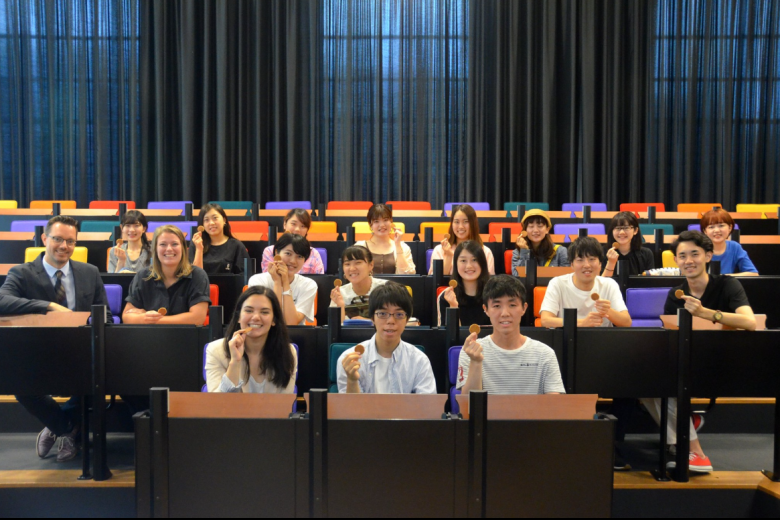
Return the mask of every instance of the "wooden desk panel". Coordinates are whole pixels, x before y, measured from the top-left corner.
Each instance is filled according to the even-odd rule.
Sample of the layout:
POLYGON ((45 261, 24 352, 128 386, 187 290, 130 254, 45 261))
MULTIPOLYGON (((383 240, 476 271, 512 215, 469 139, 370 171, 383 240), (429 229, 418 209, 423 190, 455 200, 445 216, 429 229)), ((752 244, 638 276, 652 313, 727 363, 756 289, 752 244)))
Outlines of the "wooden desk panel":
MULTIPOLYGON (((488 395, 488 420, 593 420, 599 395, 591 394, 579 394, 575 395, 488 395)), ((464 419, 469 419, 469 395, 456 395, 457 401, 464 419)))
MULTIPOLYGON (((328 419, 372 419, 415 420, 440 419, 449 395, 443 394, 424 395, 408 394, 328 394, 328 419)), ((309 396, 307 392, 304 396, 308 409, 309 396)))
POLYGON ((169 418, 209 418, 232 419, 287 419, 292 409, 296 396, 292 394, 207 393, 172 392, 169 395, 169 418))

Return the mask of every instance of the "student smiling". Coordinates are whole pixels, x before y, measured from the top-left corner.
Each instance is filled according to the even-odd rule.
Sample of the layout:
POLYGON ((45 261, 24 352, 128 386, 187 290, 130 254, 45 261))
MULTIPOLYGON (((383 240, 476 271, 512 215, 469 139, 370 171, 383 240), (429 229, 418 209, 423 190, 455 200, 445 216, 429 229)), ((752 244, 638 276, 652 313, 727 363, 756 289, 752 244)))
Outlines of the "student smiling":
POLYGON ((462 242, 469 240, 477 242, 484 250, 490 275, 495 275, 494 258, 491 250, 484 245, 479 232, 479 224, 475 210, 469 205, 464 204, 452 207, 451 224, 448 232, 450 236, 434 248, 431 259, 431 265, 428 275, 433 274, 433 261, 439 259, 443 260, 443 273, 450 274, 454 271, 453 257, 455 247, 462 242))
POLYGON ((713 256, 712 261, 720 261, 720 274, 738 276, 758 276, 759 274, 756 268, 745 251, 739 243, 729 240, 735 226, 734 221, 729 213, 721 208, 705 213, 700 220, 701 230, 713 242, 713 256))

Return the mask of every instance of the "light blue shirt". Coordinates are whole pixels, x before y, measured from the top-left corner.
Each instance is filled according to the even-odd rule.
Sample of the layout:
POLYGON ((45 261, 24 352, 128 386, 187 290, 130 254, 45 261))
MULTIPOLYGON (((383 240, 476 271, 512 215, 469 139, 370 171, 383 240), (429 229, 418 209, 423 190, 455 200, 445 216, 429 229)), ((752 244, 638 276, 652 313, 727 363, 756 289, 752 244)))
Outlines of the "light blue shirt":
POLYGON ((52 285, 56 287, 57 280, 56 271, 62 271, 62 285, 64 286, 68 303, 67 307, 71 310, 75 310, 76 300, 75 285, 70 264, 69 261, 63 268, 58 269, 48 264, 44 256, 43 265, 51 281, 52 285))
MULTIPOLYGON (((436 384, 429 358, 415 346, 402 341, 392 354, 391 363, 388 373, 389 379, 388 386, 392 394, 436 394, 436 384)), ((368 342, 364 342, 365 351, 359 370, 359 385, 362 393, 377 393, 377 383, 375 377, 376 368, 379 358, 376 345, 376 334, 368 342)), ((337 363, 337 380, 339 393, 346 393, 347 385, 347 374, 343 367, 342 362, 346 355, 354 352, 354 347, 345 351, 340 357, 337 363)))

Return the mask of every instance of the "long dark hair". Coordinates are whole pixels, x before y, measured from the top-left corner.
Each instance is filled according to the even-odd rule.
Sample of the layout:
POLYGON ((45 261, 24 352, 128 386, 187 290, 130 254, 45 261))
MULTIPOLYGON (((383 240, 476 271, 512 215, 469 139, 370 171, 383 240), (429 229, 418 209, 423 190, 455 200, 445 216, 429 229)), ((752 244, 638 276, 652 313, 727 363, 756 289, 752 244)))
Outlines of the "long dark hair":
POLYGON ((528 238, 527 240, 532 256, 542 265, 553 258, 555 254, 555 245, 549 232, 553 231, 549 227, 549 222, 541 216, 535 215, 527 218, 523 223, 523 229, 527 230, 528 224, 533 223, 540 225, 544 225, 548 227, 548 232, 537 246, 528 238))
MULTIPOLYGON (((242 308, 247 299, 254 295, 266 296, 271 302, 275 323, 269 330, 263 351, 259 368, 261 373, 266 375, 266 379, 271 381, 275 386, 284 388, 288 385, 295 369, 295 362, 291 349, 287 326, 283 318, 282 309, 276 295, 272 290, 262 286, 251 286, 239 298, 227 329, 224 341, 224 349, 227 359, 231 358, 229 343, 236 331, 240 330, 239 320, 242 308)), ((243 359, 247 362, 243 380, 248 381, 251 373, 248 356, 245 350, 243 359)))
POLYGON ((452 246, 456 245, 458 240, 453 230, 453 223, 455 216, 459 211, 464 213, 469 222, 469 237, 467 240, 477 241, 481 247, 483 243, 479 230, 478 218, 476 212, 473 207, 467 204, 452 206, 450 224, 448 232, 450 236, 449 241, 452 246))
POLYGON ((477 299, 482 305, 482 294, 485 286, 490 277, 485 253, 483 247, 475 241, 468 240, 461 243, 455 249, 453 261, 454 266, 452 278, 458 282, 458 286, 454 290, 457 299, 460 304, 464 302, 466 297, 465 289, 462 278, 458 270, 457 265, 458 259, 464 250, 469 252, 476 258, 481 270, 480 276, 477 281, 477 299))
POLYGON ((642 234, 638 219, 633 212, 620 212, 614 216, 608 226, 607 233, 607 242, 611 245, 614 238, 614 231, 616 227, 625 226, 630 226, 638 230, 638 233, 631 238, 631 251, 639 251, 642 247, 642 234))
POLYGON ((141 225, 145 229, 141 235, 142 247, 151 258, 151 244, 146 234, 148 227, 148 223, 146 217, 140 211, 134 210, 130 210, 125 213, 120 222, 120 226, 123 227, 126 225, 141 225))
MULTIPOLYGON (((228 218, 224 209, 219 205, 210 203, 204 205, 201 209, 198 218, 198 226, 203 226, 204 217, 209 211, 214 210, 218 212, 223 218, 225 222, 223 229, 224 235, 229 239, 233 238, 231 229, 228 218)), ((201 234, 203 242, 203 250, 204 256, 209 250, 211 241, 210 236, 207 232, 201 234)))

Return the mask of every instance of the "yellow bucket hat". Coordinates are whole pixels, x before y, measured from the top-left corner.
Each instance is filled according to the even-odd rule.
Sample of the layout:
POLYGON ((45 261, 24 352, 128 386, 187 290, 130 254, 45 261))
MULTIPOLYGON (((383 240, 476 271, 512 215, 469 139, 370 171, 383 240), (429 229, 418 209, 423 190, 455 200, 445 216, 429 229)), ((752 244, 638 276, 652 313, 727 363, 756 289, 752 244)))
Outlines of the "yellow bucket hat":
POLYGON ((547 222, 548 228, 552 229, 552 224, 551 220, 545 211, 538 209, 533 209, 526 212, 522 220, 522 223, 525 228, 525 223, 528 218, 536 216, 543 218, 547 222))

